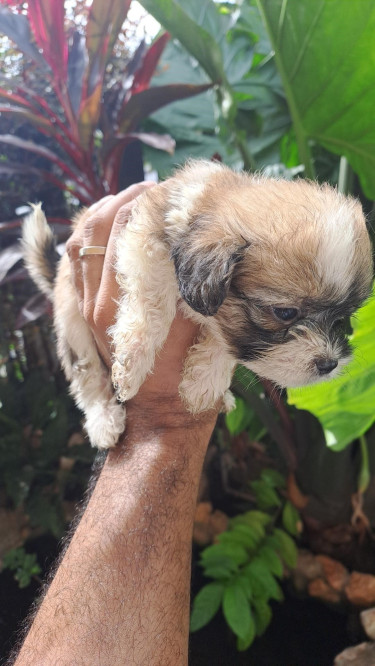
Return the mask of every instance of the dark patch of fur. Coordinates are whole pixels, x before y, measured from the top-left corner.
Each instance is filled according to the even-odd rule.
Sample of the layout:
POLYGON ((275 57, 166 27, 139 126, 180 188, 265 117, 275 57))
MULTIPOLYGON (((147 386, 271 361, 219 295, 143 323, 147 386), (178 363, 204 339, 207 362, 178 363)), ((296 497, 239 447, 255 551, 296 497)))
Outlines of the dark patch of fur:
POLYGON ((212 247, 195 250, 191 243, 188 235, 181 243, 172 250, 171 256, 174 262, 177 279, 181 296, 192 309, 206 316, 211 316, 215 315, 227 296, 235 265, 242 260, 244 250, 248 247, 247 243, 235 249, 231 247, 226 247, 222 242, 212 247))

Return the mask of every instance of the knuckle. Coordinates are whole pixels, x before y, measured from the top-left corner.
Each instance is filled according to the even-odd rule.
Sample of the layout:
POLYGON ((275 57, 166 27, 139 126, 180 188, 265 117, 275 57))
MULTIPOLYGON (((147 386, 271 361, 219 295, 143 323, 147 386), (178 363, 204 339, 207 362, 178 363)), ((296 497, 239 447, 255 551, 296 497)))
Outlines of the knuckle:
POLYGON ((98 214, 92 214, 86 219, 83 231, 83 240, 85 245, 91 244, 92 239, 98 229, 102 226, 103 222, 103 218, 98 214))
POLYGON ((74 235, 70 237, 66 243, 66 251, 69 257, 69 259, 73 260, 77 258, 79 251, 79 250, 82 245, 81 241, 78 237, 74 235))

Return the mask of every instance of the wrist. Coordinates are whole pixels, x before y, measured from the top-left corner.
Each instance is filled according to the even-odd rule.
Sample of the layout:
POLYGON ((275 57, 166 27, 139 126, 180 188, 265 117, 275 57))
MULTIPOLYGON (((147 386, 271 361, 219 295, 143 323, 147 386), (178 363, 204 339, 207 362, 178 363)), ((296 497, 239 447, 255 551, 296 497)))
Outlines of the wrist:
POLYGON ((189 412, 179 398, 154 396, 152 400, 139 402, 135 399, 128 402, 126 406, 127 413, 126 424, 127 431, 160 433, 181 431, 185 435, 190 432, 198 432, 201 430, 213 429, 217 418, 218 413, 217 409, 212 409, 196 414, 189 412))

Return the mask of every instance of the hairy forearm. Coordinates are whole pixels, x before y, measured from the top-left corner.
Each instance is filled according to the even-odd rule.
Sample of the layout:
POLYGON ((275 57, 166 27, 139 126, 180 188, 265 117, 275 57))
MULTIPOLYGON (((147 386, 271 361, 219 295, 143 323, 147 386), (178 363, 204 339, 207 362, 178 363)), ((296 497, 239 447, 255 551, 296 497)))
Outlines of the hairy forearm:
POLYGON ((198 423, 170 419, 166 429, 162 423, 150 428, 144 415, 136 414, 130 423, 125 441, 109 453, 89 503, 31 628, 17 661, 17 665, 81 664, 120 665, 127 664, 181 666, 187 663, 191 543, 192 527, 199 479, 207 443, 214 424, 215 415, 210 415, 198 423), (139 424, 132 430, 132 422, 139 424))

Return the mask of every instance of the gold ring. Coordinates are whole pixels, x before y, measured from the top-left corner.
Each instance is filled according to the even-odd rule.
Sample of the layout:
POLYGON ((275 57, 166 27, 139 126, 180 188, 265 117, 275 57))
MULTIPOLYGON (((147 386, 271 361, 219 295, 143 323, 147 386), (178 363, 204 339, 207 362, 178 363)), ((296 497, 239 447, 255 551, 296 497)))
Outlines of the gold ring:
POLYGON ((80 258, 86 255, 105 255, 106 251, 106 247, 104 246, 86 246, 79 249, 79 256, 80 258))

